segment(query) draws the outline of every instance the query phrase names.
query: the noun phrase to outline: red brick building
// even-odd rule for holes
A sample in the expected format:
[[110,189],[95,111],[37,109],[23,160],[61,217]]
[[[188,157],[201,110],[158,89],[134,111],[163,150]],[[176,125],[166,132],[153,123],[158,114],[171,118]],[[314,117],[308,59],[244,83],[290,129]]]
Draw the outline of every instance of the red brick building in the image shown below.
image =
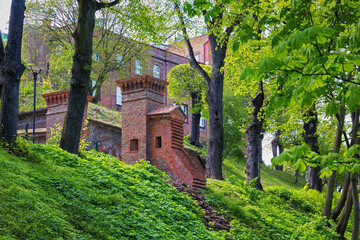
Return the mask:
[[[173,101],[167,97],[167,86],[166,75],[174,66],[188,62],[188,58],[161,48],[150,46],[147,51],[149,58],[146,62],[136,58],[132,65],[127,68],[131,77],[126,79],[116,80],[116,74],[112,73],[110,78],[103,86],[99,103],[107,108],[91,104],[85,108],[84,121],[88,119],[87,128],[83,133],[91,143],[90,147],[117,157],[123,161],[130,163],[134,163],[140,159],[148,160],[159,169],[167,172],[174,179],[195,187],[201,188],[205,187],[205,163],[200,158],[198,153],[183,147],[183,136],[191,133],[191,113],[187,104],[179,106],[174,106]],[[61,91],[42,95],[46,99],[47,109],[37,110],[36,123],[36,142],[45,143],[48,139],[52,130],[57,124],[61,126],[67,109],[68,91]],[[19,122],[18,126],[19,132],[24,132],[25,126],[32,126],[31,112],[19,113]],[[200,61],[208,59],[210,55],[205,50],[207,45],[206,38],[200,37],[195,48],[197,52],[203,48]],[[107,107],[114,110],[110,113],[115,119],[105,121],[96,117],[108,111]],[[206,138],[207,129],[206,122],[203,118],[201,122],[200,137]]]

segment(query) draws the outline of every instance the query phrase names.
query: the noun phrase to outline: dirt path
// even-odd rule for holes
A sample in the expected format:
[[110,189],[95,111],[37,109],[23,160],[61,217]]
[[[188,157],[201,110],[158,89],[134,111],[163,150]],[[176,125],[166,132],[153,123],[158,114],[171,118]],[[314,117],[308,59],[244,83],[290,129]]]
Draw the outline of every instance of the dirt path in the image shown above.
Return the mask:
[[171,181],[172,185],[177,188],[177,190],[188,195],[195,200],[196,200],[197,204],[205,211],[205,223],[208,229],[211,229],[216,231],[223,230],[229,231],[230,228],[229,223],[230,221],[221,215],[220,215],[218,210],[214,207],[209,205],[205,200],[205,196],[197,190],[193,188],[187,186],[179,182]]

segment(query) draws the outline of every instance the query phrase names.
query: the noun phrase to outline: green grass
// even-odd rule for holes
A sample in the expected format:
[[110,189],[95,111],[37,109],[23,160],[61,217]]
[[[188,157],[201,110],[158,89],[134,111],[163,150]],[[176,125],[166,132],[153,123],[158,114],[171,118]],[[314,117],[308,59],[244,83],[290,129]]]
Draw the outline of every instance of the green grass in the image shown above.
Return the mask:
[[[298,178],[298,182],[299,183],[295,184],[295,174],[291,173],[287,171],[278,171],[268,166],[261,164],[260,171],[260,176],[263,187],[272,186],[282,186],[286,187],[290,189],[300,189],[304,187],[306,183],[302,177]],[[233,178],[243,181],[245,181],[246,177],[245,171],[246,167],[246,163],[245,160],[233,158],[228,158],[223,161],[223,175],[224,179],[228,179]]]
[[326,219],[321,216],[321,203],[323,195],[314,190],[305,189],[297,190],[290,190],[284,187],[272,186],[274,187],[266,187],[264,191],[260,191],[234,178],[230,180],[221,181],[217,180],[208,180],[207,188],[204,192],[207,202],[216,207],[228,218],[232,219],[230,232],[226,233],[222,233],[224,238],[229,239],[249,240],[254,239],[321,239],[325,240],[338,238],[334,230],[334,224],[330,221],[331,227],[329,228]]
[[[223,173],[224,181],[207,179],[207,188],[204,192],[206,201],[210,204],[217,207],[228,219],[231,219],[231,230],[227,233],[224,232],[220,233],[226,239],[252,240],[263,239],[338,239],[337,235],[334,230],[335,226],[333,222],[329,222],[321,216],[326,190],[322,193],[309,189],[305,185],[305,181],[300,177],[295,185],[295,175],[292,166],[285,166],[283,171],[278,171],[262,164],[261,167],[261,182],[265,191],[260,191],[252,187],[252,183],[246,184],[245,182],[246,176],[245,172],[246,164],[246,160],[233,157],[224,159],[223,164]],[[335,193],[334,204],[335,204],[340,195]],[[204,155],[206,155],[206,149],[198,149]],[[185,140],[185,144],[189,147],[195,148],[190,145]]]
[[22,140],[18,145],[23,157],[16,157],[0,147],[0,239],[224,239],[252,239],[337,239],[332,221],[329,228],[326,220],[321,216],[324,194],[293,184],[294,176],[286,172],[279,172],[264,166],[262,168],[262,177],[265,191],[259,191],[250,184],[245,184],[244,162],[236,159],[225,159],[224,164],[224,181],[207,179],[207,189],[203,191],[206,201],[219,209],[222,214],[231,220],[231,228],[229,232],[222,231],[216,232],[206,229],[203,220],[204,213],[189,197],[179,192],[167,182],[169,177],[144,161],[134,165],[128,165],[109,155],[93,152],[82,152],[80,156],[70,154],[54,146],[33,144]]
[[206,229],[202,219],[203,214],[192,200],[187,196],[179,192],[167,183],[168,176],[146,163],[128,165],[111,156],[95,152],[84,152],[81,157],[66,152],[54,146],[44,145],[34,145],[30,143],[22,143],[20,147],[24,150],[25,157],[18,157],[8,154],[5,150],[0,148],[0,239],[213,239],[212,234]]

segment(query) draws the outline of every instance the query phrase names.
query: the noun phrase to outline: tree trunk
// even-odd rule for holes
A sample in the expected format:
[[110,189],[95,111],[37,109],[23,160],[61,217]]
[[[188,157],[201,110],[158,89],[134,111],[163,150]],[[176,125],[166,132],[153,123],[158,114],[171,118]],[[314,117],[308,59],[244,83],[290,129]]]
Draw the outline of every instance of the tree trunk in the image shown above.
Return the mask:
[[72,153],[77,153],[78,151],[84,113],[90,78],[92,58],[92,38],[95,22],[96,2],[92,0],[78,0],[79,6],[78,22],[73,36],[75,44],[75,51],[73,59],[72,76],[70,84],[70,89],[68,103],[68,107],[64,122],[64,125],[60,142],[60,147],[65,150]]
[[[326,217],[328,219],[330,219],[332,206],[333,194],[335,188],[335,184],[336,172],[335,170],[332,175],[329,177],[327,187],[327,192],[324,206],[324,210],[322,215]],[[342,136],[342,132],[344,124],[345,110],[345,106],[340,105],[339,108],[339,112],[338,117],[339,115],[337,127],[333,151],[335,153],[339,153],[340,151]]]
[[351,189],[343,189],[347,194],[347,199],[344,210],[336,227],[336,232],[341,236],[340,239],[345,239],[344,236],[344,235],[352,209],[353,200],[352,195],[352,187],[349,188]]
[[342,190],[342,193],[340,198],[337,204],[337,205],[331,213],[331,218],[335,221],[341,213],[341,212],[345,205],[347,198],[347,190],[349,189],[350,183],[350,172],[348,172],[346,176]]
[[0,38],[1,42],[0,51],[0,74],[1,96],[0,128],[0,138],[11,145],[15,143],[16,136],[17,132],[18,110],[19,86],[21,77],[25,69],[24,65],[21,62],[21,50],[23,26],[25,6],[25,0],[12,0],[9,26],[8,41],[5,50],[2,42],[2,38]]
[[[311,148],[313,152],[319,153],[319,148],[317,138],[317,134],[316,130],[318,119],[317,114],[315,110],[315,104],[313,104],[313,106],[306,112],[307,121],[305,121],[303,126],[304,130],[304,137],[305,143],[307,143]],[[319,173],[321,169],[320,167],[308,167],[308,183],[310,188],[313,189],[317,190],[321,192],[322,190],[322,182],[319,176]]]
[[262,117],[258,115],[261,113],[261,109],[263,105],[264,97],[262,82],[260,82],[259,91],[256,96],[252,101],[254,108],[252,116],[252,121],[250,125],[247,129],[247,136],[248,144],[247,151],[246,176],[246,180],[247,182],[257,177],[256,187],[262,191],[262,187],[260,179],[260,167],[259,150],[258,145],[261,144],[261,135],[263,122]]
[[223,147],[223,88],[224,74],[222,69],[224,66],[224,61],[226,54],[227,44],[222,41],[216,36],[214,34],[210,34],[209,37],[212,55],[212,60],[213,64],[212,69],[212,74],[210,82],[207,82],[207,99],[209,110],[209,139],[208,156],[206,168],[207,176],[214,179],[222,179],[222,169]]
[[[193,112],[192,114],[191,125],[192,123],[191,128],[190,145],[191,144],[197,147],[202,147],[199,141],[200,133],[200,123],[201,113],[199,112],[195,113]],[[200,96],[197,94],[193,94],[191,95],[192,103],[192,110],[196,109],[198,105],[200,102]]]
[[358,174],[356,173],[352,173],[351,177],[352,191],[351,190],[353,201],[353,225],[352,236],[351,240],[358,240],[359,238],[360,218],[359,198],[357,186],[358,184]]
[[[358,188],[357,190],[358,184],[358,174],[356,173],[352,173],[351,176],[351,180],[352,192],[351,190],[353,201],[353,223],[352,240],[357,240],[359,239],[360,215],[359,203]],[[352,142],[354,145],[358,145],[360,143],[360,139],[358,135],[359,133],[360,128],[359,123],[359,118],[360,110],[356,108],[355,114],[353,114],[353,123]],[[355,154],[357,155],[353,156],[359,160],[359,154]]]
[[[337,226],[336,231],[344,238],[344,233],[349,220],[353,203],[354,205],[354,212],[353,221],[354,219],[353,227],[359,228],[359,202],[357,190],[356,174],[351,174],[350,179],[351,185],[348,191],[347,200],[345,207]],[[352,135],[351,146],[359,143],[359,139],[358,135],[359,129],[359,110],[357,109],[352,115],[352,124],[353,122]],[[358,239],[359,229],[353,229],[353,237],[354,235],[358,238],[351,238],[353,239]],[[359,154],[354,157],[359,158]],[[347,189],[343,189],[343,191],[347,191]]]
[[[282,147],[280,143],[280,139],[281,131],[279,130],[277,130],[274,138],[271,142],[272,149],[273,155],[273,157],[277,157],[278,155],[278,150],[279,148],[279,153],[280,155],[283,150]],[[276,170],[283,171],[283,166],[277,165],[275,167]]]

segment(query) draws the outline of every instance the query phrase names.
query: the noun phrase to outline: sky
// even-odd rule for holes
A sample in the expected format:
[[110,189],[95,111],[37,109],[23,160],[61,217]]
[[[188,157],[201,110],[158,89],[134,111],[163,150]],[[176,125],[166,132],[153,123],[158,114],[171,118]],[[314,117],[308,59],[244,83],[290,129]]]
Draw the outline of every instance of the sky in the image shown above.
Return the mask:
[[9,17],[10,9],[11,0],[0,0],[0,28],[2,32],[7,32],[8,26]]

